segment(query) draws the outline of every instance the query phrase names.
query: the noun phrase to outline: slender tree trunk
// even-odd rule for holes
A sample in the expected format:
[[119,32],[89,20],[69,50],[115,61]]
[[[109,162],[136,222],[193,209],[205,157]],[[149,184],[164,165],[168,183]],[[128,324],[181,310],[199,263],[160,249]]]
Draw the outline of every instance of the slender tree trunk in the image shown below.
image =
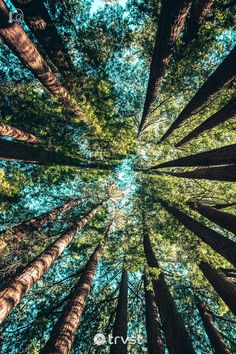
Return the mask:
[[63,87],[59,81],[28,37],[24,31],[17,22],[9,23],[9,12],[3,1],[4,0],[0,0],[0,35],[6,44],[15,54],[31,71],[48,90],[63,104],[69,109],[75,112],[82,120],[86,121],[86,117],[82,114],[77,105],[71,97],[67,90]]
[[27,133],[21,130],[10,126],[5,124],[0,124],[0,136],[7,136],[12,138],[18,140],[30,143],[34,143],[39,142],[41,141],[35,136],[33,134]]
[[110,350],[110,354],[127,354],[127,342],[123,343],[124,340],[125,342],[127,338],[128,316],[128,278],[127,271],[124,269],[122,272],[122,276],[120,286],[118,301],[118,305],[117,305],[115,321],[112,334],[113,334],[113,343],[111,346]]
[[[160,315],[161,321],[167,344],[168,349],[170,354],[191,354],[195,353],[188,333],[185,328],[182,318],[177,309],[174,301],[166,283],[165,280],[164,274],[161,272],[159,276],[151,275],[155,296],[156,301]],[[154,254],[151,244],[148,232],[147,233],[146,225],[144,225],[144,236],[143,240],[144,246],[144,250],[147,261],[148,267],[159,269],[158,263]]]
[[234,166],[229,166],[213,167],[198,169],[192,171],[178,172],[170,172],[166,173],[166,174],[177,177],[184,178],[200,179],[213,180],[229,182],[236,182],[236,165],[232,165]]
[[222,337],[215,324],[211,315],[208,311],[205,305],[197,298],[196,300],[196,304],[201,318],[207,335],[210,341],[210,342],[215,354],[230,354],[229,350],[226,346]]
[[22,143],[3,140],[0,139],[0,160],[6,160],[21,161],[29,163],[41,164],[54,165],[71,166],[78,167],[82,169],[98,169],[111,170],[117,166],[97,161],[88,162],[85,160],[70,157],[60,153],[48,150],[42,147],[38,147],[24,144]]
[[198,33],[201,26],[204,22],[210,10],[213,3],[213,0],[198,0],[193,3],[192,8],[190,12],[190,16],[187,22],[187,30],[185,33],[183,41],[184,41],[185,45],[186,45],[198,36]]
[[43,1],[39,0],[30,0],[26,2],[23,0],[11,0],[17,9],[18,8],[22,10],[24,14],[24,18],[27,24],[48,56],[63,76],[68,76],[72,75],[75,71],[75,69],[65,46],[62,39],[57,30],[50,17]]
[[217,112],[211,116],[209,118],[196,128],[179,142],[176,146],[176,147],[180,147],[181,146],[187,142],[197,137],[204,132],[215,127],[220,124],[223,123],[232,118],[236,115],[236,97],[233,97],[226,105]]
[[227,146],[196,154],[162,163],[152,167],[149,169],[156,169],[170,167],[174,167],[197,166],[208,166],[232,164],[236,164],[236,144],[232,144]]
[[197,92],[177,118],[172,124],[167,131],[160,140],[161,143],[164,140],[185,121],[192,116],[198,113],[204,105],[210,101],[213,96],[227,84],[231,82],[235,78],[236,72],[235,62],[236,60],[236,46],[223,61]]
[[198,211],[199,213],[218,225],[223,228],[235,234],[236,234],[236,216],[229,213],[220,211],[210,206],[204,205],[198,202],[188,202],[188,205],[192,208]]
[[213,207],[217,209],[224,209],[232,206],[236,206],[236,202],[231,202],[233,203],[227,203],[219,204],[215,204]]
[[65,354],[69,353],[73,343],[75,335],[81,319],[95,274],[98,262],[104,245],[100,243],[96,248],[90,257],[86,265],[84,270],[78,283],[72,291],[69,296],[69,300],[63,313],[54,327],[51,334],[49,339],[44,348],[41,352],[43,354]]
[[164,201],[159,199],[160,204],[170,213],[174,216],[186,227],[208,245],[215,251],[221,255],[236,267],[236,243],[213,230],[212,230],[203,224],[184,213],[178,209],[170,205]]
[[160,18],[158,26],[150,69],[150,73],[143,114],[138,131],[139,135],[144,128],[147,117],[151,111],[153,105],[163,80],[164,74],[170,60],[175,43],[180,33],[185,22],[186,17],[190,7],[190,1],[182,0],[162,0]]
[[235,316],[236,314],[236,284],[230,280],[229,279],[220,269],[216,269],[212,267],[206,262],[201,261],[203,262],[200,262],[199,267],[202,272],[214,289],[225,303],[232,312]]
[[96,213],[99,207],[95,208],[84,217],[77,222],[76,225],[68,229],[54,242],[44,251],[39,255],[14,278],[12,280],[9,285],[2,290],[0,294],[0,322],[1,324],[8,315],[21,301],[25,295],[42,276],[52,265],[54,262],[61,254],[64,250],[71,242],[77,233],[77,231],[85,226]]
[[164,354],[164,346],[161,338],[160,329],[161,325],[159,320],[158,317],[158,311],[157,306],[155,302],[155,298],[152,290],[147,288],[149,286],[146,274],[144,276],[144,281],[145,303],[145,313],[146,321],[147,341],[148,353],[151,354]]

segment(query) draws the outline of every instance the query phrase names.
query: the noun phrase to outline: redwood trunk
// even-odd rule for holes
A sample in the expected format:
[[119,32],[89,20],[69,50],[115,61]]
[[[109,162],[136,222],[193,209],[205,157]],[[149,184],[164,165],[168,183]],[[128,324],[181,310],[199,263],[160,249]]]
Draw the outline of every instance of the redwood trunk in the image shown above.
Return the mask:
[[160,204],[170,213],[174,216],[186,227],[214,250],[221,255],[236,267],[236,243],[213,230],[212,230],[203,224],[189,216],[184,213],[178,209],[168,204],[164,201],[159,199]]
[[207,104],[215,94],[234,79],[236,74],[236,68],[235,64],[236,58],[236,46],[223,61],[197,92],[187,105],[160,140],[160,142],[164,140],[185,121],[193,115],[197,114],[205,104]]
[[236,234],[236,216],[229,213],[217,210],[217,209],[210,206],[204,205],[198,202],[189,202],[188,205],[189,205],[194,209],[196,209],[199,213],[207,218],[211,221],[223,228],[235,234]]
[[212,166],[217,165],[236,164],[236,144],[229,145],[219,148],[189,156],[180,158],[156,165],[157,166],[150,167],[151,170],[156,169],[170,167],[174,167],[197,166]]
[[185,0],[162,0],[162,4],[159,23],[158,26],[150,69],[150,73],[146,96],[143,113],[140,125],[137,133],[140,134],[144,127],[147,117],[151,111],[154,102],[163,80],[164,74],[170,60],[175,43],[181,31],[190,7],[190,2]]
[[25,295],[42,276],[52,265],[54,262],[61,254],[64,250],[71,242],[77,233],[78,229],[83,228],[97,212],[98,208],[95,208],[83,218],[78,221],[75,226],[68,229],[54,242],[44,251],[33,260],[29,265],[24,268],[20,274],[13,278],[9,285],[2,290],[0,294],[0,322],[1,324],[8,315],[21,301]]
[[196,128],[178,143],[176,146],[177,147],[181,146],[187,142],[197,137],[202,133],[208,130],[213,128],[222,123],[223,123],[232,118],[236,115],[236,97],[233,97],[224,107],[217,112],[211,116],[209,118]]
[[49,339],[41,353],[44,354],[53,354],[51,353],[64,354],[69,353],[72,346],[77,329],[80,323],[81,317],[83,313],[90,290],[95,274],[98,262],[103,248],[103,244],[99,244],[94,251],[90,257],[86,265],[82,275],[78,283],[70,294],[68,303],[62,315],[54,327],[51,334]]
[[35,136],[33,134],[27,133],[19,129],[9,126],[5,124],[0,124],[0,136],[7,136],[12,138],[18,140],[30,143],[34,143],[39,142],[41,141]]
[[145,302],[145,311],[146,323],[147,341],[148,353],[151,354],[164,354],[164,346],[161,338],[160,329],[161,325],[159,320],[158,317],[158,311],[157,306],[155,302],[155,298],[152,290],[148,289],[148,282],[147,277],[148,276],[144,275],[144,280]]
[[124,340],[125,342],[127,338],[128,314],[127,310],[128,308],[128,278],[127,271],[123,269],[119,293],[117,309],[116,310],[116,314],[115,321],[113,329],[113,343],[111,346],[110,350],[110,354],[127,354],[127,342],[123,343]]
[[233,282],[219,269],[212,268],[207,262],[200,262],[199,267],[207,279],[214,289],[225,303],[235,316],[236,314],[236,284]]

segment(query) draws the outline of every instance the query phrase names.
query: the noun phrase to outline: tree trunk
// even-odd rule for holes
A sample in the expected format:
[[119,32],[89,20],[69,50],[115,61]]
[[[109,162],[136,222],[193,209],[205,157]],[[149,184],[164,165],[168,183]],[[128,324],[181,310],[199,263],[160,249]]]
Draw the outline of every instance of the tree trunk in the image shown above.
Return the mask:
[[222,337],[215,324],[211,315],[208,311],[205,305],[197,298],[196,300],[196,304],[201,318],[207,335],[210,341],[210,342],[215,354],[230,354],[229,350],[226,346]]
[[164,140],[185,121],[192,116],[198,113],[204,105],[208,103],[213,96],[227,84],[231,82],[235,78],[236,72],[235,62],[236,58],[236,46],[223,61],[197,92],[187,105],[160,140],[161,143]]
[[82,120],[86,121],[86,117],[81,113],[77,105],[71,97],[67,90],[63,87],[59,81],[28,37],[24,31],[17,22],[9,23],[9,12],[7,8],[2,0],[0,0],[0,35],[6,44],[15,54],[31,71],[48,90],[63,104],[69,109],[76,113]]
[[143,113],[140,125],[139,124],[138,136],[144,128],[147,117],[150,113],[155,100],[163,80],[164,74],[170,60],[175,43],[181,31],[190,7],[190,2],[185,0],[162,0],[160,18],[158,26],[150,69],[150,73],[146,96]]
[[62,39],[57,30],[50,17],[43,1],[39,0],[30,0],[26,2],[23,0],[11,0],[15,7],[21,9],[23,12],[25,21],[36,38],[48,56],[54,64],[58,69],[62,76],[66,76],[71,75],[75,72],[75,68],[65,47]]
[[204,179],[209,180],[213,180],[229,182],[236,182],[236,165],[232,165],[234,166],[229,166],[213,167],[198,169],[192,171],[178,172],[170,172],[166,173],[166,174],[177,177],[183,178]]
[[25,295],[42,276],[52,265],[54,262],[61,254],[64,250],[71,242],[77,233],[77,231],[85,226],[96,213],[99,207],[95,208],[83,218],[78,221],[75,226],[68,229],[54,242],[44,251],[39,255],[14,278],[12,280],[9,285],[2,290],[0,294],[0,322],[1,324],[8,315],[21,301]]
[[127,338],[127,333],[128,319],[127,315],[128,303],[128,277],[127,272],[128,271],[124,270],[122,272],[122,276],[120,286],[118,301],[118,303],[116,311],[115,323],[114,323],[112,335],[113,335],[113,343],[111,346],[110,350],[110,354],[127,354],[127,341],[125,344],[124,342]]
[[199,267],[207,279],[214,289],[225,303],[232,312],[235,316],[236,314],[236,284],[227,278],[227,277],[221,270],[213,268],[206,262],[201,261],[199,265]]
[[86,265],[84,270],[78,283],[72,291],[69,296],[69,300],[63,313],[53,328],[52,332],[49,339],[44,348],[41,352],[43,354],[51,354],[55,353],[60,354],[68,354],[72,346],[77,329],[80,323],[81,317],[83,313],[90,290],[95,274],[98,262],[104,245],[100,243],[96,248],[90,257]]
[[236,202],[231,202],[233,203],[227,203],[219,204],[215,204],[213,207],[217,209],[224,209],[232,206],[236,206]]
[[34,143],[39,142],[41,141],[35,136],[33,134],[27,133],[19,129],[9,126],[5,124],[0,124],[0,136],[7,136],[14,139],[30,143]]
[[[159,278],[151,274],[152,281],[155,294],[155,298],[158,308],[160,315],[161,321],[167,344],[168,350],[170,354],[191,354],[195,353],[189,336],[185,328],[182,318],[177,309],[171,294],[165,281],[164,275],[161,271]],[[143,240],[144,246],[144,250],[148,266],[151,268],[155,268],[159,271],[159,267],[151,245],[150,238],[144,223],[144,236]]]
[[159,320],[158,317],[158,311],[157,306],[155,302],[155,298],[152,290],[148,289],[148,282],[146,274],[144,276],[144,281],[145,303],[145,311],[146,323],[147,341],[148,353],[151,354],[164,354],[164,346],[161,338],[160,329],[161,325]]
[[196,128],[184,138],[177,144],[176,143],[176,147],[180,147],[181,146],[187,142],[197,137],[202,133],[208,130],[213,128],[222,123],[223,123],[232,118],[236,115],[236,97],[233,97],[226,105],[217,112],[211,116],[209,118]]
[[165,201],[158,199],[161,205],[170,213],[174,216],[186,227],[214,250],[235,266],[236,266],[236,243],[213,230],[212,230],[203,224],[189,216],[184,213],[178,209],[172,206],[168,205]]
[[0,139],[0,160],[8,160],[21,161],[29,163],[41,164],[52,165],[57,165],[78,167],[82,169],[98,169],[111,170],[117,167],[116,165],[109,164],[96,161],[88,162],[85,160],[70,157],[58,152],[54,152],[46,149],[42,147],[37,147],[17,142],[8,141]]
[[197,210],[200,214],[204,216],[211,221],[223,228],[235,234],[236,236],[236,216],[229,213],[220,211],[215,208],[212,207],[207,205],[204,205],[198,202],[188,202],[188,205],[193,209]]
[[197,166],[209,166],[229,164],[236,164],[236,144],[230,145],[215,149],[209,151],[203,152],[173,160],[150,167],[151,170],[156,169],[170,167],[174,167]]
[[196,38],[197,38],[199,30],[201,26],[204,22],[208,13],[210,10],[213,3],[213,0],[198,0],[193,3],[192,8],[190,12],[190,16],[188,20],[187,21],[187,30],[185,33],[183,40],[185,44],[186,45]]

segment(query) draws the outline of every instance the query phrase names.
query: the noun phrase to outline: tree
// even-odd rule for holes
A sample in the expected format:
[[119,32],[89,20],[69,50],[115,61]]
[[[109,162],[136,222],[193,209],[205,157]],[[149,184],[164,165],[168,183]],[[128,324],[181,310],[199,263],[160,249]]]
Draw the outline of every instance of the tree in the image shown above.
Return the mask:
[[91,211],[84,217],[77,221],[75,226],[71,227],[65,231],[62,235],[31,262],[17,275],[10,282],[0,293],[0,322],[1,324],[8,315],[21,301],[25,295],[42,276],[49,268],[71,242],[76,235],[78,230],[84,227],[96,213],[98,210],[98,206]]
[[7,136],[14,139],[30,143],[37,143],[41,141],[34,135],[23,131],[14,127],[4,124],[0,124],[0,136]]
[[150,73],[146,96],[142,118],[138,130],[138,136],[145,127],[147,117],[150,113],[164,77],[165,72],[171,57],[175,43],[181,31],[190,7],[190,2],[185,0],[178,0],[174,1],[166,0],[162,0],[162,3],[159,21],[153,52],[150,69]]
[[236,58],[236,46],[223,61],[213,73],[201,87],[193,97],[184,109],[162,137],[159,142],[163,141],[186,120],[200,111],[200,110],[205,104],[209,102],[212,97],[221,89],[227,84],[228,84],[235,78],[236,71],[234,63]]
[[42,354],[57,353],[61,353],[65,354],[69,352],[72,346],[77,329],[80,323],[81,317],[83,313],[90,290],[95,274],[97,266],[103,247],[104,247],[101,242],[96,248],[90,257],[86,265],[78,283],[70,294],[68,302],[64,311],[62,315],[54,327],[51,334],[49,339],[42,351]]
[[213,230],[212,230],[203,224],[189,216],[175,207],[171,206],[166,202],[164,200],[158,199],[161,205],[170,213],[175,217],[192,232],[200,238],[204,242],[207,244],[218,253],[222,255],[226,259],[235,266],[236,264],[236,243]]
[[176,143],[176,147],[179,147],[197,137],[202,133],[217,126],[218,125],[232,118],[236,115],[236,97],[233,97],[226,105],[217,112],[211,116],[205,121],[200,125],[197,127],[177,144]]

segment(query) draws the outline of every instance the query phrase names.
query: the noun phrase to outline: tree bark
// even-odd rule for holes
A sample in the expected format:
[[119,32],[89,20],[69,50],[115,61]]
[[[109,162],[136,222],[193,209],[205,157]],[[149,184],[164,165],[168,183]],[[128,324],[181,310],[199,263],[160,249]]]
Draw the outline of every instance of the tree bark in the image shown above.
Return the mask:
[[65,354],[69,353],[73,343],[75,335],[81,319],[95,274],[98,262],[104,245],[100,243],[96,248],[90,257],[86,265],[84,270],[78,283],[72,291],[69,296],[69,300],[63,313],[54,327],[51,334],[49,339],[44,348],[41,352],[43,354]]
[[213,180],[229,182],[236,182],[236,165],[232,165],[234,166],[229,166],[213,167],[198,169],[192,171],[178,172],[169,172],[165,174],[182,178],[204,179],[209,180]]
[[122,276],[121,280],[117,307],[115,320],[112,335],[113,333],[113,343],[111,346],[110,350],[110,354],[127,354],[127,342],[125,343],[122,342],[127,340],[128,314],[128,278],[127,271],[124,269],[122,272]]
[[2,0],[0,0],[0,35],[6,44],[15,54],[31,71],[39,80],[43,85],[46,88],[64,105],[78,115],[82,120],[86,121],[86,118],[81,112],[77,105],[71,97],[67,90],[62,86],[58,79],[49,67],[36,48],[27,36],[24,31],[17,22],[9,23],[9,12],[7,8]]
[[231,82],[235,78],[236,72],[235,64],[236,56],[236,46],[223,61],[197,92],[187,105],[160,140],[161,143],[164,140],[185,121],[192,116],[198,113],[204,105],[210,101],[213,96],[227,84]]
[[232,164],[236,164],[236,144],[229,145],[219,148],[189,156],[180,158],[156,165],[157,166],[150,167],[151,170],[156,169],[170,167],[174,167],[197,166],[208,166]]
[[164,346],[161,338],[160,329],[161,325],[159,320],[158,317],[158,311],[157,306],[155,302],[155,298],[152,290],[148,289],[148,282],[146,274],[144,276],[144,281],[145,303],[145,311],[146,323],[147,341],[148,353],[151,354],[164,354]]
[[217,209],[224,209],[232,206],[236,206],[236,202],[231,202],[233,203],[227,203],[219,204],[215,204],[213,207]]
[[30,143],[36,143],[41,141],[35,136],[33,134],[27,133],[21,130],[10,126],[5,124],[0,124],[0,136],[5,136],[18,140]]
[[236,115],[236,97],[233,97],[226,105],[217,112],[211,116],[209,118],[196,128],[179,142],[175,147],[179,147],[183,145],[187,142],[188,142],[197,137],[202,133],[208,130],[213,128],[222,123],[223,123],[232,118]]
[[193,209],[196,210],[202,215],[211,221],[223,228],[235,234],[236,234],[236,216],[229,213],[220,211],[210,206],[201,204],[202,203],[197,202],[193,201],[195,202],[190,202],[186,203]]
[[197,38],[199,30],[201,26],[204,22],[208,13],[210,10],[213,3],[213,0],[198,0],[193,3],[190,13],[190,17],[187,21],[187,29],[184,36],[183,40],[185,44],[186,45],[190,43],[193,40]]
[[38,164],[55,165],[69,166],[78,167],[82,169],[98,169],[111,170],[117,167],[116,165],[112,164],[103,163],[98,161],[94,161],[88,162],[84,160],[77,158],[73,158],[65,155],[61,153],[48,150],[42,147],[38,147],[25,144],[22,143],[3,140],[0,139],[0,160],[7,160],[20,161],[28,163]]
[[42,276],[52,265],[57,258],[59,257],[66,247],[70,244],[77,233],[77,231],[85,226],[96,213],[98,209],[98,206],[91,211],[83,218],[78,221],[75,226],[69,228],[54,242],[44,251],[39,255],[14,278],[12,280],[9,285],[2,290],[0,294],[0,322],[1,324],[8,315],[21,301],[25,295]]
[[170,213],[175,217],[186,227],[214,250],[235,266],[236,266],[236,243],[213,230],[212,230],[203,224],[184,213],[178,209],[170,205],[164,201],[158,198],[161,205]]
[[227,278],[227,277],[220,269],[216,269],[212,267],[206,262],[201,261],[199,265],[199,267],[202,272],[214,289],[225,303],[232,312],[235,316],[236,314],[236,284]]
[[146,96],[142,118],[138,130],[138,136],[144,128],[147,117],[151,111],[153,105],[163,80],[164,74],[170,60],[175,43],[181,31],[190,7],[190,2],[185,0],[162,0],[160,18],[158,26],[150,69],[149,79]]
[[211,315],[208,311],[205,305],[197,298],[196,300],[196,304],[201,318],[207,335],[210,341],[210,342],[215,354],[230,354],[229,350],[225,344],[223,339],[215,324]]

